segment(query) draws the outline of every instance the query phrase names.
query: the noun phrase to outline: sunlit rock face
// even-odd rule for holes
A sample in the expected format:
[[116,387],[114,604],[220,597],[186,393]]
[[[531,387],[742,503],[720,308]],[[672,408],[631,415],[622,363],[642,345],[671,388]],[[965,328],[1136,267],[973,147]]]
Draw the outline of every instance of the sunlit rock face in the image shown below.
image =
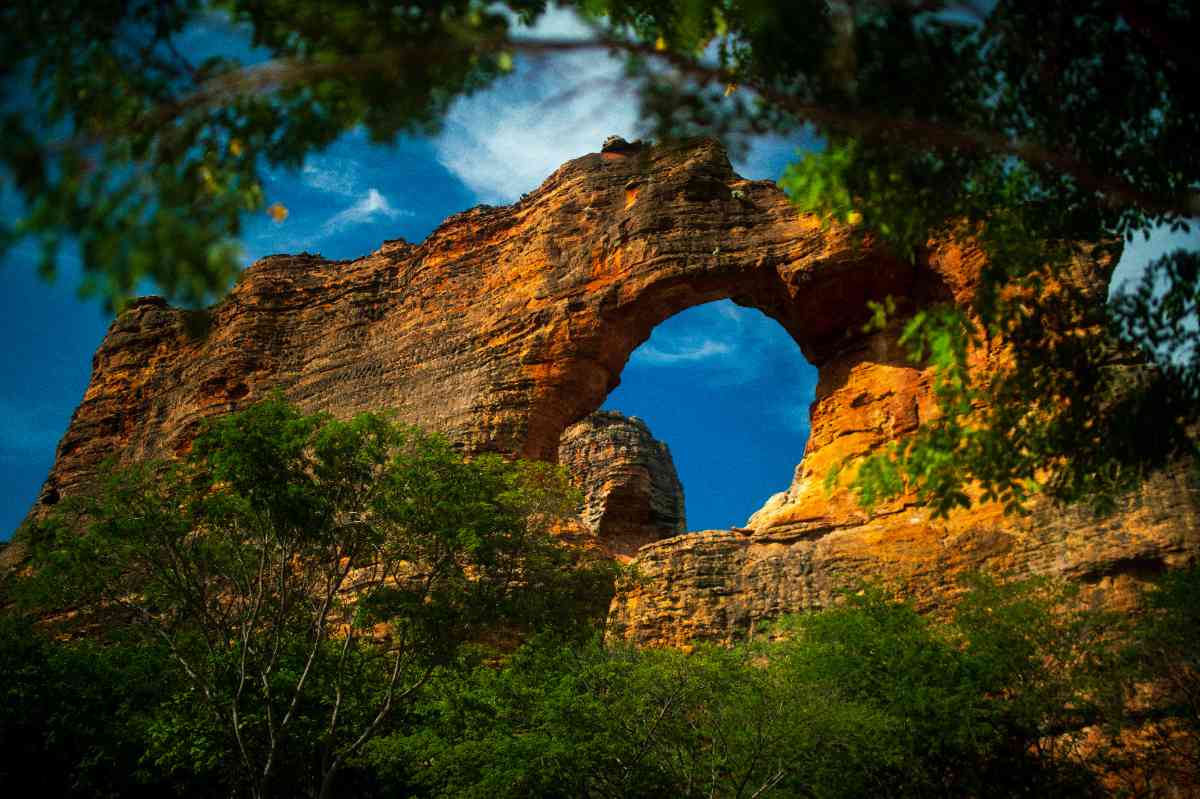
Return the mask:
[[624,558],[632,557],[642,545],[686,532],[683,490],[667,446],[653,437],[643,420],[612,411],[596,411],[565,430],[560,441],[558,460],[568,471],[585,496],[580,515],[584,527],[610,552]]
[[[208,312],[181,311],[153,298],[135,303],[115,320],[94,358],[90,385],[69,426],[33,514],[43,513],[63,496],[83,490],[101,459],[170,456],[187,450],[202,419],[245,406],[276,388],[303,408],[343,415],[390,408],[403,421],[444,433],[469,452],[493,451],[572,464],[583,451],[604,452],[605,443],[582,444],[563,432],[599,408],[631,354],[657,324],[686,308],[724,298],[760,310],[783,325],[819,374],[808,442],[789,490],[774,497],[739,530],[689,534],[647,544],[636,559],[640,579],[613,604],[613,631],[644,643],[676,643],[695,637],[726,639],[778,613],[826,604],[836,590],[870,578],[893,583],[929,606],[947,595],[960,571],[983,568],[1072,575],[1115,597],[1146,574],[1191,560],[1200,549],[1196,488],[1180,476],[1163,476],[1118,516],[1103,522],[1052,511],[1016,522],[988,504],[939,522],[906,497],[866,517],[843,492],[827,497],[822,478],[830,465],[911,432],[933,413],[929,373],[906,362],[895,328],[865,334],[866,302],[893,296],[902,314],[941,301],[966,302],[982,262],[977,251],[953,245],[931,247],[912,262],[849,241],[845,230],[796,213],[773,183],[738,178],[718,142],[702,140],[654,147],[628,144],[567,162],[518,204],[500,208],[481,206],[449,218],[420,245],[396,240],[355,261],[329,261],[313,255],[271,256],[251,266],[228,297]],[[603,538],[606,518],[627,526],[643,512],[618,508],[630,480],[611,478],[600,468],[600,483],[612,479],[616,500],[588,499],[583,522]],[[1082,262],[1077,271],[1101,299],[1108,269]],[[658,515],[652,479],[649,492],[630,500]],[[668,515],[650,539],[675,531]]]
[[825,607],[837,601],[839,593],[870,580],[897,591],[923,609],[936,608],[959,593],[959,577],[982,569],[1014,577],[1057,575],[1081,582],[1090,601],[1120,610],[1130,610],[1138,586],[1166,570],[1194,564],[1200,541],[1196,486],[1183,468],[1172,474],[1159,475],[1116,516],[1096,521],[1088,511],[1042,508],[1026,519],[1005,518],[997,506],[987,505],[940,520],[931,519],[926,510],[901,503],[871,518],[826,515],[824,527],[731,530],[694,532],[642,547],[635,562],[639,579],[615,601],[609,620],[611,634],[649,645],[679,645],[694,639],[730,641],[778,615]]

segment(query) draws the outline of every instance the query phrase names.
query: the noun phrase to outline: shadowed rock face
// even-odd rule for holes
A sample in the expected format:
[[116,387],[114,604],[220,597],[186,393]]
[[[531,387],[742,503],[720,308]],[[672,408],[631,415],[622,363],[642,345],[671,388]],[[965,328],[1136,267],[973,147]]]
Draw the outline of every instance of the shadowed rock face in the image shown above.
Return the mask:
[[654,438],[643,420],[612,411],[596,411],[563,432],[557,458],[585,495],[580,514],[583,525],[609,551],[625,559],[631,557],[642,545],[686,532],[683,491],[667,446]]
[[[207,312],[181,312],[154,298],[137,302],[115,320],[94,358],[91,383],[63,438],[34,515],[84,487],[99,461],[113,454],[129,459],[185,452],[203,418],[244,406],[276,388],[304,408],[342,415],[392,408],[402,421],[443,432],[469,452],[495,451],[548,460],[558,458],[564,431],[600,406],[630,355],[658,323],[690,306],[725,298],[759,309],[783,325],[819,373],[810,437],[792,485],[752,517],[746,530],[688,534],[648,545],[638,557],[641,581],[613,605],[614,629],[640,642],[677,642],[692,637],[727,638],[758,619],[827,602],[833,590],[864,578],[891,579],[928,605],[944,595],[958,571],[987,567],[1069,574],[1107,588],[1192,558],[1199,549],[1196,489],[1181,477],[1165,476],[1119,516],[1101,524],[1059,513],[1017,523],[987,505],[937,523],[913,503],[899,500],[867,519],[844,493],[826,497],[821,481],[829,465],[913,431],[933,410],[929,374],[905,361],[894,330],[863,334],[866,300],[895,296],[903,313],[939,300],[966,301],[981,264],[979,253],[953,245],[931,247],[912,264],[848,242],[845,231],[796,214],[775,185],[738,178],[719,143],[707,140],[669,146],[627,145],[567,162],[521,202],[501,209],[482,206],[451,217],[418,246],[395,240],[357,261],[332,262],[310,255],[266,257],[247,270],[228,298]],[[1108,270],[1097,264],[1078,265],[1100,299]],[[630,523],[613,505],[595,517],[602,537],[605,518]],[[565,459],[600,443],[583,445],[567,436]]]

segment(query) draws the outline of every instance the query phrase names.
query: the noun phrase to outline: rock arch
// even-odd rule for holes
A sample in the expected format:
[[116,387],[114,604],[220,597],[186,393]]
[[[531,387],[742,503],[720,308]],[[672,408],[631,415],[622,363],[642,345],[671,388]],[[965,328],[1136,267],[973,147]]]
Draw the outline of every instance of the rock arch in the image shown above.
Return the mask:
[[[563,430],[599,407],[618,379],[625,360],[659,322],[691,306],[724,298],[759,309],[785,327],[820,375],[808,444],[791,489],[771,499],[746,530],[698,540],[684,535],[642,550],[646,587],[614,608],[615,627],[642,641],[728,636],[757,618],[826,601],[831,590],[857,574],[894,574],[920,596],[938,592],[952,571],[987,564],[1094,574],[1133,552],[1166,559],[1191,557],[1199,550],[1194,490],[1174,483],[1155,495],[1159,515],[1130,523],[1140,531],[1135,545],[1112,536],[1069,541],[1061,523],[1053,532],[1023,533],[985,507],[959,523],[936,524],[902,502],[871,521],[843,499],[824,497],[819,477],[834,459],[871,449],[914,428],[929,408],[927,376],[904,361],[891,333],[863,334],[866,300],[893,295],[909,310],[935,299],[965,299],[979,266],[978,255],[954,246],[933,247],[914,264],[850,243],[845,231],[796,214],[776,186],[736,176],[719,142],[701,140],[654,147],[630,146],[573,159],[512,207],[477,207],[451,217],[419,245],[396,240],[355,261],[329,261],[308,254],[264,258],[247,270],[227,299],[205,313],[180,311],[153,297],[135,303],[114,321],[93,360],[91,382],[58,448],[56,460],[33,514],[83,487],[99,461],[111,455],[138,458],[184,451],[204,417],[243,406],[277,387],[303,407],[342,414],[392,408],[402,420],[443,432],[466,448],[554,459]],[[721,590],[695,589],[680,599],[666,587],[687,585],[697,573]]]
[[913,296],[917,269],[868,249],[853,249],[841,230],[823,230],[815,219],[799,217],[772,183],[738,178],[717,141],[701,140],[668,146],[630,148],[585,156],[563,165],[536,191],[507,208],[480,206],[449,218],[419,246],[396,240],[355,261],[329,261],[309,254],[265,257],[247,270],[228,298],[205,313],[204,323],[154,297],[137,301],[115,320],[94,358],[91,382],[58,451],[45,496],[71,492],[100,458],[115,453],[138,458],[186,448],[200,418],[246,404],[277,386],[302,406],[341,414],[392,407],[407,421],[442,431],[465,447],[553,460],[561,431],[600,406],[630,355],[657,324],[686,308],[725,297],[759,309],[782,324],[812,362],[823,369],[854,337],[868,297]]

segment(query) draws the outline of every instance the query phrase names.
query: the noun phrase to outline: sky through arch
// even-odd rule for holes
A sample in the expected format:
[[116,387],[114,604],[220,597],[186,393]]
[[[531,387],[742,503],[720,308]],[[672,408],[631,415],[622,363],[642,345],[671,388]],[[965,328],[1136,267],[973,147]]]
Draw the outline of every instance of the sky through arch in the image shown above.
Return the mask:
[[655,437],[669,446],[685,493],[688,530],[718,529],[739,526],[774,493],[786,489],[801,458],[809,431],[809,407],[814,397],[817,373],[782,326],[758,311],[723,300],[690,308],[661,323],[633,354],[621,374],[621,382],[601,407],[644,419]]

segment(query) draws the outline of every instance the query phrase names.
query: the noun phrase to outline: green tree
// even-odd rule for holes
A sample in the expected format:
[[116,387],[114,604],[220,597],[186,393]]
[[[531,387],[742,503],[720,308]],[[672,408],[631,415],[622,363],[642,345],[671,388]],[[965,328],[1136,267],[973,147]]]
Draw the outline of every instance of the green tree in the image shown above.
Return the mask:
[[1141,768],[1150,778],[1151,787],[1159,790],[1172,785],[1196,789],[1200,754],[1200,568],[1194,567],[1167,574],[1146,594],[1144,614],[1136,623],[1130,651],[1136,665],[1140,691],[1132,697],[1133,710],[1130,720],[1141,747],[1133,756],[1133,765],[1138,765],[1138,757],[1149,758],[1150,764]]
[[126,628],[165,650],[188,689],[158,715],[150,729],[151,751],[161,767],[200,776],[222,768],[255,797],[277,792],[330,796],[340,769],[466,644],[535,627],[570,630],[585,627],[606,609],[611,585],[610,568],[558,543],[548,529],[573,503],[562,473],[544,464],[510,464],[494,456],[465,461],[445,441],[367,414],[342,422],[322,414],[304,415],[277,396],[209,425],[181,462],[141,464],[111,472],[98,489],[34,531],[37,569],[26,595],[43,606],[74,607],[106,628]]
[[783,645],[780,665],[793,681],[811,686],[833,701],[866,708],[878,715],[877,733],[888,740],[880,760],[855,761],[852,769],[864,774],[863,790],[903,796],[1084,796],[1100,794],[1093,766],[1103,754],[1082,747],[1087,727],[1103,717],[1095,693],[1098,686],[1119,694],[1122,675],[1112,664],[1109,618],[1079,606],[1065,587],[1046,582],[999,584],[978,577],[955,607],[953,618],[939,619],[918,614],[911,606],[872,588],[850,597],[844,606],[789,622],[791,642]]
[[417,702],[411,725],[373,741],[367,756],[386,789],[450,797],[834,797],[1097,796],[1104,793],[1096,778],[1110,750],[1083,745],[1089,726],[1120,719],[1120,703],[1126,674],[1114,656],[1120,639],[1107,617],[1081,607],[1068,590],[1051,582],[1000,584],[976,578],[950,618],[925,617],[876,589],[865,590],[838,607],[783,621],[765,638],[729,648],[702,645],[690,651],[638,649],[595,642],[582,648],[543,638],[528,643],[502,664],[444,675],[448,681]]
[[29,619],[8,609],[0,618],[0,671],[5,675],[0,694],[0,782],[47,796],[76,797],[117,797],[160,796],[168,789],[179,795],[210,795],[220,787],[212,783],[193,782],[186,791],[143,761],[147,725],[155,707],[178,687],[168,678],[167,659],[160,647],[108,645],[92,640],[57,641]]
[[[223,293],[238,271],[237,239],[244,213],[266,210],[282,215],[287,209],[266,205],[261,176],[263,167],[299,168],[306,153],[324,148],[344,132],[362,124],[374,141],[388,141],[401,131],[422,131],[433,127],[455,96],[475,90],[502,71],[500,40],[508,26],[504,16],[473,0],[427,0],[403,5],[221,0],[124,0],[45,4],[20,0],[0,10],[0,47],[6,54],[0,73],[6,104],[0,119],[0,158],[5,186],[24,200],[25,214],[0,226],[0,247],[28,237],[40,243],[42,274],[53,276],[63,239],[77,238],[86,274],[82,290],[118,307],[148,278],[169,295],[193,304]],[[256,48],[253,55],[187,54],[180,43],[189,26],[202,22],[224,25],[237,52]],[[519,14],[542,8],[541,3],[516,0],[505,5]]]
[[690,653],[592,644],[580,648],[541,638],[523,647],[499,669],[488,667],[454,675],[455,680],[422,705],[417,726],[373,741],[368,758],[387,787],[445,797],[643,797],[860,796],[871,789],[854,771],[858,765],[887,759],[890,721],[873,709],[834,701],[814,684],[791,681],[791,674],[774,666],[779,651],[703,646]]

